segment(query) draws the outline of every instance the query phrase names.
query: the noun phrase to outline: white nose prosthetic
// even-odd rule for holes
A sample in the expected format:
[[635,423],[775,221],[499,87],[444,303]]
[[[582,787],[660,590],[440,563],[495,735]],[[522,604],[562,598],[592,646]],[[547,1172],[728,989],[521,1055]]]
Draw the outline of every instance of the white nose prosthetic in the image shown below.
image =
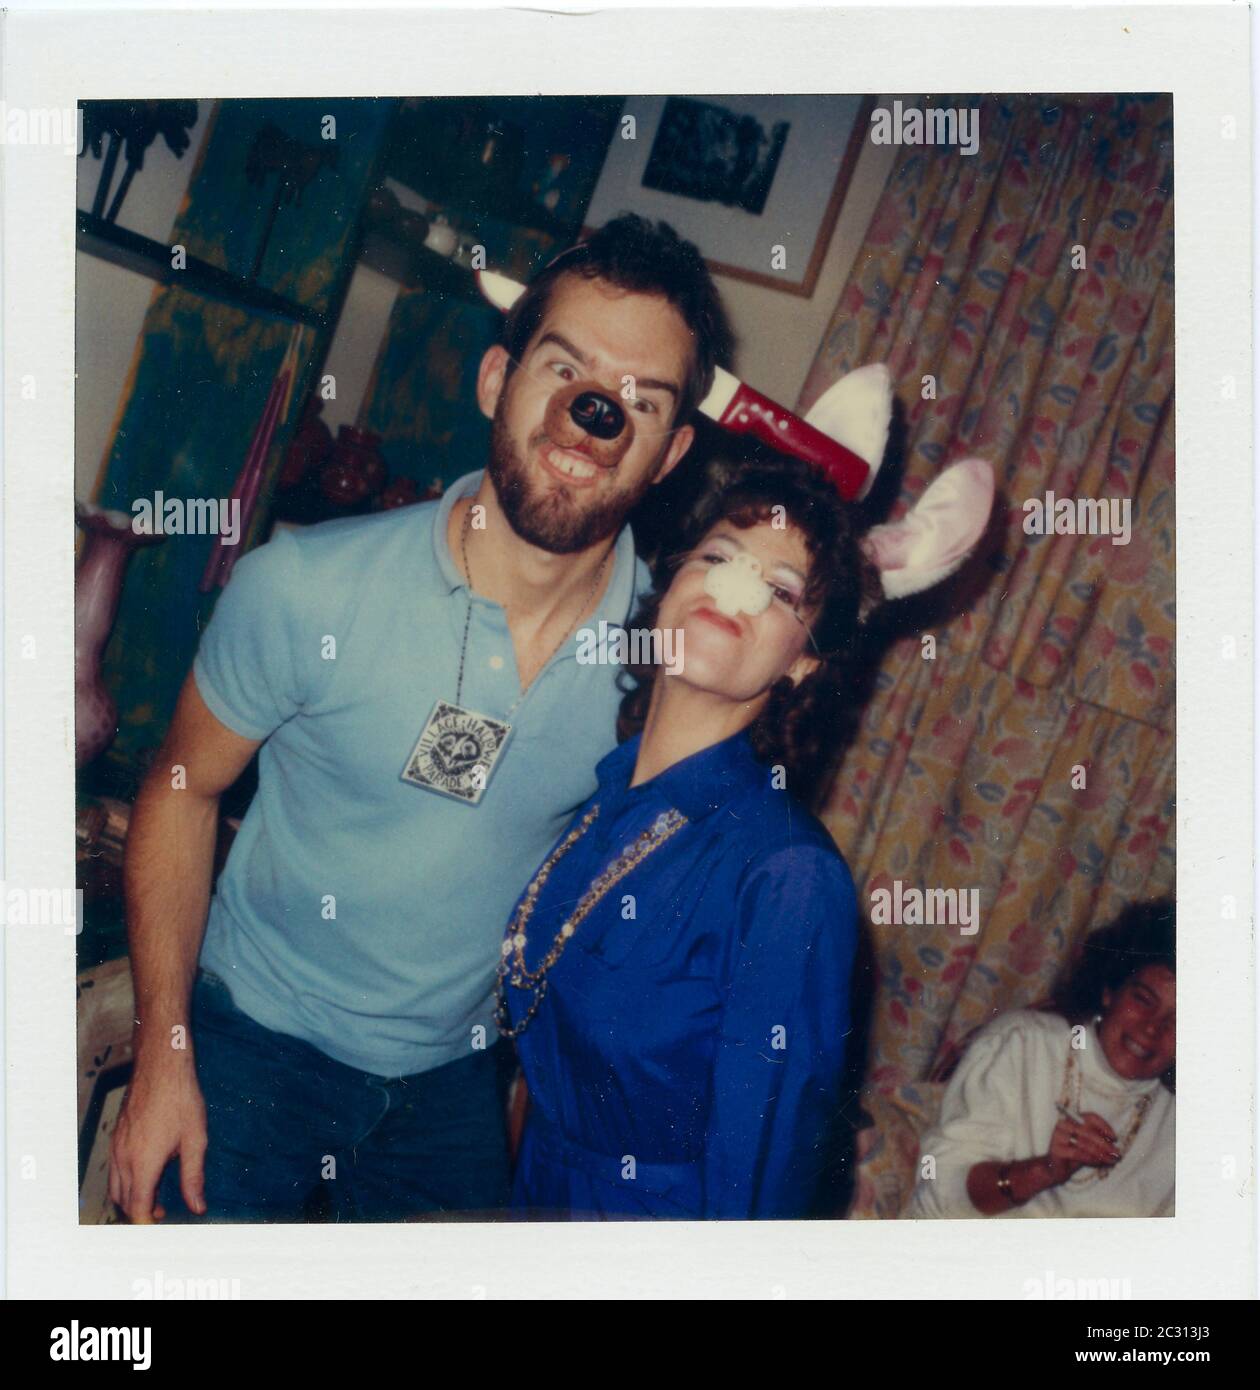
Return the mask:
[[705,592],[714,599],[719,613],[727,617],[737,617],[741,612],[755,616],[765,611],[771,602],[772,594],[771,588],[761,576],[761,565],[754,556],[738,552],[731,560],[712,566],[705,575],[704,586]]

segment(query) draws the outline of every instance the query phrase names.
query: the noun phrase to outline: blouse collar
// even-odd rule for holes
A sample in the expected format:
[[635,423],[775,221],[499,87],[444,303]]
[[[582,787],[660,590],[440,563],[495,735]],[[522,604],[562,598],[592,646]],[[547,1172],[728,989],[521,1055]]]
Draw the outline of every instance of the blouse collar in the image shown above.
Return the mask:
[[1082,1069],[1085,1080],[1097,1092],[1137,1096],[1152,1091],[1161,1084],[1161,1077],[1145,1079],[1129,1079],[1118,1074],[1107,1059],[1099,1036],[1096,1023],[1092,1022],[1088,1026],[1088,1034],[1085,1048],[1081,1050]]
[[596,769],[600,798],[619,797],[630,792],[651,792],[693,821],[720,809],[740,794],[755,789],[769,778],[769,770],[756,761],[746,729],[679,761],[639,787],[629,789],[642,734],[636,734],[601,760]]

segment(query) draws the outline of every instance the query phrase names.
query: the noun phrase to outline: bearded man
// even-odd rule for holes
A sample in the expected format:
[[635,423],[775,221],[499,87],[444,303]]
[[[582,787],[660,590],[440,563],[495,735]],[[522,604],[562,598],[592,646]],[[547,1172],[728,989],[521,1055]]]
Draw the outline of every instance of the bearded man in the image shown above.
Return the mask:
[[[626,215],[556,258],[528,286],[478,367],[477,404],[493,422],[488,467],[457,479],[440,501],[279,534],[239,562],[204,634],[162,749],[133,809],[125,871],[136,1016],[134,1075],[112,1146],[110,1194],[130,1220],[302,1221],[321,1190],[338,1219],[391,1221],[438,1211],[491,1212],[507,1204],[508,1170],[502,1098],[503,1044],[494,1042],[493,993],[505,922],[519,892],[576,808],[595,790],[595,764],[616,745],[617,667],[578,662],[579,625],[624,624],[649,583],[625,519],[642,496],[679,464],[694,439],[689,419],[730,350],[729,328],[699,252],[666,226]],[[258,788],[216,886],[211,879],[219,800],[260,748]]]

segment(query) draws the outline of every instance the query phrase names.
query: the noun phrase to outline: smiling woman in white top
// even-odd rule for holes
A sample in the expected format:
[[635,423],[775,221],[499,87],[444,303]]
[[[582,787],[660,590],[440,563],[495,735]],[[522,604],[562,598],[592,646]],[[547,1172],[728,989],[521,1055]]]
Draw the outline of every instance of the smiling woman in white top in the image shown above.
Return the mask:
[[1058,1011],[1019,1010],[1003,1015],[976,1035],[945,1090],[938,1121],[922,1140],[917,1185],[904,1215],[912,1217],[974,1217],[982,1215],[1036,1217],[1172,1216],[1174,1203],[1175,909],[1170,900],[1132,906],[1112,926],[1087,938],[1082,960],[1057,1001]]

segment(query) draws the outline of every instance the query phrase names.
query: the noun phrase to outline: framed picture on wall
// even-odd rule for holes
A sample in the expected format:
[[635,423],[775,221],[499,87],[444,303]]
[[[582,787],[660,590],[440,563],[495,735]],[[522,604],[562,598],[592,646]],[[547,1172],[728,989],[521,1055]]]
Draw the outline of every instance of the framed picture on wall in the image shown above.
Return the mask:
[[811,295],[870,122],[874,98],[842,95],[706,95],[628,98],[625,104],[585,218],[587,233],[625,210],[666,221],[699,247],[712,271],[804,297]]

